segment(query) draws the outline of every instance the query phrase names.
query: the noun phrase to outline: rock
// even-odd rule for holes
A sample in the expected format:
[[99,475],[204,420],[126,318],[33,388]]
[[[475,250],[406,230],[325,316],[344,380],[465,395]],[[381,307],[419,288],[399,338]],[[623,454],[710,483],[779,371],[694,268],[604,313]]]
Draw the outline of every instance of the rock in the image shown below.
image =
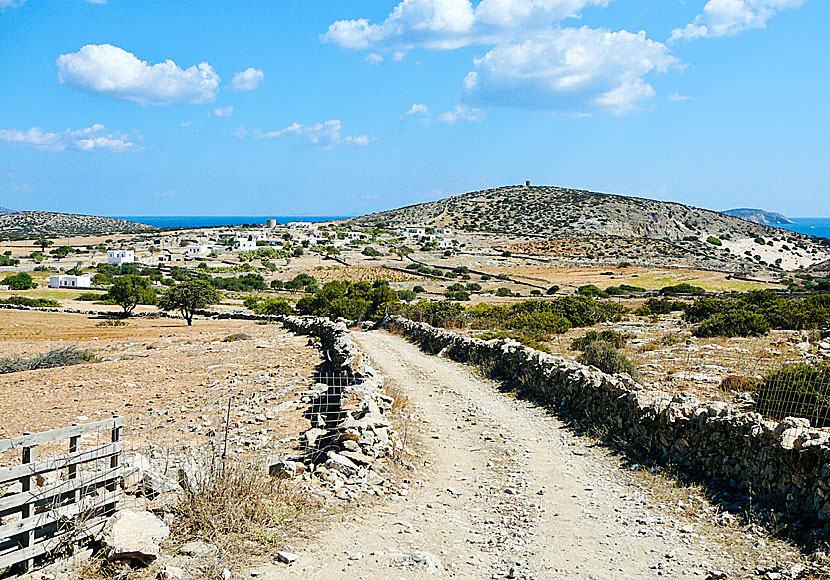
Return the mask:
[[307,471],[307,466],[300,462],[288,460],[283,460],[275,459],[269,464],[268,469],[269,475],[276,477],[287,478],[293,478]]
[[117,512],[109,519],[103,531],[102,542],[108,553],[108,560],[133,560],[147,566],[158,557],[161,542],[169,537],[170,531],[167,525],[150,512],[144,511],[137,512],[128,509]]
[[218,550],[216,546],[202,541],[193,541],[185,544],[179,548],[179,553],[191,557],[206,557],[217,553]]
[[290,565],[297,561],[299,559],[299,555],[290,552],[284,551],[278,551],[277,554],[277,560],[282,563]]
[[344,451],[339,454],[350,460],[357,465],[369,465],[373,464],[375,460],[373,458],[369,457],[358,451]]
[[358,470],[357,465],[345,456],[334,452],[328,452],[328,459],[325,464],[327,468],[338,471],[344,475],[349,476],[357,474]]
[[127,468],[127,472],[124,477],[124,483],[126,488],[139,487],[144,494],[151,499],[166,493],[178,493],[183,491],[181,486],[176,482],[170,478],[163,475],[154,469],[150,460],[146,457],[138,453],[136,453],[126,458],[124,463]]
[[440,559],[431,553],[424,551],[413,552],[413,553],[397,557],[393,560],[393,564],[402,567],[410,568],[430,574],[437,574],[443,572],[444,568]]

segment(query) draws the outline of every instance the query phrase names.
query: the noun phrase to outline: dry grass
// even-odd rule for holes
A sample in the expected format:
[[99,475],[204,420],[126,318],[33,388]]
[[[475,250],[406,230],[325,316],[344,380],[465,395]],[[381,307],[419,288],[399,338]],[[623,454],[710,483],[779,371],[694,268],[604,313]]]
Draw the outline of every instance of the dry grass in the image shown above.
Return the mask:
[[238,551],[246,540],[267,549],[281,547],[283,542],[295,532],[302,521],[319,511],[321,505],[313,496],[302,491],[297,482],[268,476],[262,464],[249,464],[242,461],[230,461],[226,463],[216,457],[207,466],[205,476],[196,479],[194,486],[187,490],[175,510],[175,523],[172,530],[173,541],[186,541],[197,537],[218,545],[220,551]]

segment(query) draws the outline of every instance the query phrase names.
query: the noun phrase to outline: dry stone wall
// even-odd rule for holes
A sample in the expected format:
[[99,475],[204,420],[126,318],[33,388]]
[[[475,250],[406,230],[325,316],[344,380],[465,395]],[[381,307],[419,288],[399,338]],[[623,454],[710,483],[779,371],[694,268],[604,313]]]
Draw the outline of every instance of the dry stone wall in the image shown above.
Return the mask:
[[625,375],[610,376],[595,369],[529,348],[509,339],[487,341],[462,336],[394,315],[387,322],[387,327],[402,334],[427,352],[442,353],[453,360],[481,367],[507,379],[511,384],[573,417],[588,420],[616,439],[620,439],[637,451],[661,462],[671,464],[711,483],[751,495],[753,503],[769,507],[780,513],[797,532],[820,539],[830,535],[830,432],[812,428],[806,419],[788,418],[781,422],[765,420],[759,413],[743,411],[730,403],[701,401],[689,393],[671,394],[646,388]]

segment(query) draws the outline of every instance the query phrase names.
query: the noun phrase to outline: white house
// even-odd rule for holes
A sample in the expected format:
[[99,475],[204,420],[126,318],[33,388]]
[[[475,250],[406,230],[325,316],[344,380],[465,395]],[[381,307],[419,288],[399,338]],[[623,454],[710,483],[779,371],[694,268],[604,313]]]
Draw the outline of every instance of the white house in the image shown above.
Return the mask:
[[191,258],[202,257],[210,255],[211,250],[210,246],[204,245],[191,245],[186,248],[187,257]]
[[135,262],[135,256],[133,250],[111,250],[107,252],[108,259],[108,263],[116,265],[120,264],[133,263]]
[[455,246],[456,242],[454,239],[448,238],[438,238],[436,241],[437,247],[440,249],[451,249]]
[[237,238],[234,248],[237,251],[255,251],[257,248],[256,241],[248,238]]
[[405,237],[419,239],[426,235],[426,228],[422,227],[407,227],[404,233]]
[[54,276],[50,276],[49,283],[50,288],[91,288],[91,279],[89,275],[56,275]]

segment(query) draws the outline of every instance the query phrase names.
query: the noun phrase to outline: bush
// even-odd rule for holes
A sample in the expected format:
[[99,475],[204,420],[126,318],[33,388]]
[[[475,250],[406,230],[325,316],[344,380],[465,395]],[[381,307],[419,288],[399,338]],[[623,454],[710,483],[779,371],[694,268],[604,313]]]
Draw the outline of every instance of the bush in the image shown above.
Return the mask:
[[381,285],[374,288],[367,282],[363,281],[359,282],[337,281],[327,283],[320,289],[310,296],[306,296],[297,303],[296,308],[301,315],[327,316],[332,318],[343,317],[351,320],[377,318],[383,315],[386,308],[395,306],[398,302],[397,294],[387,285]]
[[682,294],[685,295],[701,295],[705,293],[705,290],[701,287],[696,286],[686,283],[681,283],[679,284],[667,286],[660,289],[660,294],[665,296],[678,295]]
[[635,311],[635,314],[642,316],[663,315],[676,311],[683,311],[687,305],[680,301],[671,300],[668,298],[664,297],[660,299],[654,298],[649,298],[646,303]]
[[609,295],[594,284],[580,286],[577,290],[577,294],[584,296],[596,297],[607,298]]
[[129,315],[135,308],[139,304],[149,304],[151,305],[156,303],[156,292],[152,287],[149,279],[136,275],[125,275],[115,279],[112,285],[106,295],[106,299],[110,300],[114,303],[122,307],[125,315]]
[[584,336],[574,339],[572,342],[571,349],[585,351],[590,344],[599,340],[607,343],[615,348],[621,348],[625,346],[628,336],[610,329],[607,329],[600,332],[593,330],[588,330]]
[[633,377],[636,373],[632,361],[611,344],[602,340],[594,340],[587,345],[584,352],[578,358],[578,362],[586,365],[593,366],[608,374],[626,373]]
[[20,273],[6,276],[2,284],[7,286],[12,290],[26,290],[38,287],[36,282],[34,282],[30,274],[21,271]]
[[819,428],[830,426],[830,363],[821,363],[816,365],[806,364],[796,364],[786,365],[766,375],[754,391],[757,411],[770,418],[781,420],[789,416],[808,418],[813,426]]
[[523,345],[543,352],[550,353],[550,349],[544,344],[523,334],[514,332],[504,331],[489,331],[477,337],[483,340],[502,339],[511,339],[517,341]]
[[283,316],[292,314],[293,308],[291,304],[286,299],[280,298],[266,298],[262,299],[258,297],[250,296],[245,298],[243,302],[246,307],[251,309],[255,313],[260,315]]
[[98,360],[91,351],[78,349],[74,347],[67,347],[49,351],[49,352],[29,357],[12,357],[0,359],[0,374],[25,371],[38,369],[51,368],[75,365],[87,362],[93,362]]
[[546,292],[547,295],[555,295],[560,289],[561,288],[557,285],[553,285],[547,289]]
[[722,246],[722,241],[718,238],[713,236],[709,236],[706,241],[710,244],[717,246]]
[[763,315],[743,310],[737,310],[713,315],[700,323],[693,331],[694,336],[701,337],[712,337],[716,336],[733,337],[744,337],[765,335],[770,329],[770,325]]
[[418,293],[424,293],[427,291],[426,290],[423,286],[419,285],[417,285],[413,287],[413,292]]
[[496,290],[496,296],[503,297],[508,297],[512,295],[512,292],[510,288],[506,287],[501,287]]
[[3,304],[16,305],[29,307],[52,308],[58,308],[62,305],[55,300],[43,298],[32,298],[14,295],[6,299],[0,299],[0,303]]
[[456,291],[448,291],[444,294],[447,300],[462,301],[470,301],[470,295],[468,291],[462,290],[458,290]]

